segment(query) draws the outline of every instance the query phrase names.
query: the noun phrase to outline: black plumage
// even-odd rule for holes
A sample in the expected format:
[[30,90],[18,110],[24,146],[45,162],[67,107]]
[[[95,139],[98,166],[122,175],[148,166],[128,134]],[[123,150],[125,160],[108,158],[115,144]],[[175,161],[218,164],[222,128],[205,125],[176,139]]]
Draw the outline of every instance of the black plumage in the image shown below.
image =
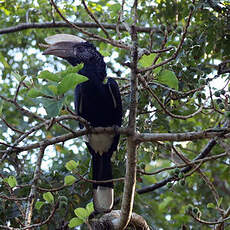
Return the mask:
[[[96,49],[93,45],[80,39],[77,37],[70,35],[61,34],[52,36],[47,39],[51,45],[43,54],[52,54],[65,59],[74,66],[80,63],[84,63],[84,67],[78,72],[87,77],[89,80],[76,86],[74,98],[76,113],[88,121],[94,127],[104,127],[121,126],[122,118],[122,106],[119,88],[115,80],[111,78],[106,79],[106,65],[101,54]],[[90,153],[92,156],[93,180],[99,181],[112,179],[111,157],[114,151],[116,151],[119,140],[119,134],[93,134],[88,135],[86,144]],[[94,202],[94,207],[96,211],[103,212],[109,211],[112,207],[113,203],[113,185],[112,181],[107,183],[93,184]],[[83,128],[82,123],[79,128]]]

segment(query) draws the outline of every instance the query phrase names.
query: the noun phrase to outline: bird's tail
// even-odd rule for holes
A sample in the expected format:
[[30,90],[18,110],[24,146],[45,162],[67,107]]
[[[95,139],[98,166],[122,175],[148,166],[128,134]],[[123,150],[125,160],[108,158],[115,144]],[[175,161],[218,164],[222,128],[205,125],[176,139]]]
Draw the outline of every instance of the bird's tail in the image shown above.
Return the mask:
[[[94,207],[95,211],[100,212],[108,212],[112,209],[114,200],[114,197],[113,182],[109,181],[111,182],[101,183],[94,183],[93,186],[93,197]],[[99,181],[112,180],[112,172],[111,159],[112,153],[108,152],[109,153],[104,153],[101,155],[97,153],[96,153],[91,149],[90,153],[92,154],[92,164],[93,180]]]

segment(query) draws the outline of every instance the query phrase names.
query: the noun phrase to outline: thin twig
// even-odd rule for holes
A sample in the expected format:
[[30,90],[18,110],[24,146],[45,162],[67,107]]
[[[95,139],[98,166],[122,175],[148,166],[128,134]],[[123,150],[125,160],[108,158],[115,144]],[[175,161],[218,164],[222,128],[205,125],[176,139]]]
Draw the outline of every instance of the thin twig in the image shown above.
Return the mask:
[[124,181],[125,178],[121,177],[123,178],[116,178],[108,180],[104,180],[100,181],[96,180],[98,181],[95,180],[87,179],[76,171],[74,171],[74,175],[75,173],[80,179],[90,183],[97,184],[103,183],[116,182]]
[[114,46],[128,50],[130,49],[128,45],[124,45],[124,43],[120,41],[111,40],[106,38],[101,37],[99,36],[94,33],[87,32],[87,31],[79,27],[68,20],[64,17],[53,0],[50,0],[50,1],[61,18],[68,24],[73,28],[88,36],[92,38],[95,38],[99,40],[113,45]]
[[[210,189],[215,199],[217,205],[218,207],[218,202],[220,198],[219,199],[219,195],[216,190],[213,184],[212,183],[204,173],[199,169],[197,169],[197,171],[201,176],[206,183]],[[178,156],[179,156],[181,160],[185,162],[187,164],[191,163],[189,162],[191,161],[182,154],[178,152],[176,148],[172,145],[172,148],[177,155]],[[199,162],[199,168],[203,163],[202,161],[200,164]]]
[[56,203],[52,210],[52,211],[48,217],[47,218],[47,219],[39,223],[30,225],[22,228],[19,230],[24,230],[36,228],[46,224],[51,220],[59,206],[59,203]]
[[12,130],[18,133],[23,134],[24,134],[24,132],[14,127],[12,126],[14,125],[9,124],[5,119],[1,117],[2,120],[6,125],[8,127]]
[[223,222],[218,224],[215,229],[216,230],[222,230],[223,228],[224,221],[229,220],[230,212],[230,207],[228,207],[228,208],[224,213],[224,214],[219,220],[219,221],[223,221]]
[[183,164],[176,165],[171,167],[167,167],[157,170],[153,172],[147,172],[140,170],[138,170],[138,172],[144,175],[155,175],[165,171],[167,171],[177,168],[183,168],[187,166],[192,166],[196,164],[202,163],[214,160],[225,157],[229,155],[229,153],[224,153],[217,155],[208,157],[201,159],[193,161]]
[[[187,34],[189,26],[190,26],[191,19],[193,14],[193,10],[190,10],[190,11],[187,22],[182,35],[181,38],[180,42],[174,54],[169,58],[157,64],[155,64],[149,67],[143,68],[138,70],[139,73],[144,73],[150,70],[152,70],[164,65],[170,62],[175,59],[178,55],[181,49]],[[193,4],[194,2],[194,0],[193,0]]]
[[[161,181],[151,185],[145,187],[137,190],[137,193],[139,194],[148,193],[146,192],[151,192],[166,185],[168,183],[175,180],[175,177],[173,176],[171,176],[167,178],[162,180]],[[212,138],[200,153],[193,161],[205,158],[210,152],[217,143],[216,138]],[[181,170],[181,172],[185,173],[189,172],[192,168],[192,166],[187,166]],[[224,127],[228,127],[229,122],[226,122],[224,126]]]
[[0,98],[5,101],[15,105],[16,108],[23,114],[34,119],[42,121],[46,121],[44,120],[46,119],[42,118],[36,114],[29,111],[30,110],[25,109],[22,107],[15,101],[9,98],[5,97],[1,95],[0,94]]
[[154,98],[158,103],[164,111],[165,113],[174,118],[186,120],[187,119],[193,117],[202,111],[204,107],[205,102],[209,99],[207,98],[205,101],[200,107],[198,110],[191,114],[185,116],[181,115],[177,115],[172,113],[168,110],[167,109],[157,96],[153,91],[148,85],[146,81],[142,76],[138,74],[138,78],[141,83],[146,90],[148,90],[148,91]]
[[16,102],[19,91],[22,85],[22,81],[20,82],[19,83],[19,84],[16,90],[16,91],[14,98],[15,103]]
[[123,22],[123,14],[124,8],[125,0],[122,0],[121,8],[119,12],[118,19],[116,25],[116,32],[119,39],[121,39],[120,30],[120,25],[122,20]]
[[90,11],[85,2],[85,0],[82,0],[83,5],[85,9],[89,15],[95,22],[102,30],[105,34],[108,39],[111,40],[111,38],[107,31],[106,30],[103,26],[97,19],[91,11]]
[[[23,218],[25,218],[25,213],[22,205],[20,205],[22,204],[18,202],[21,200],[18,200],[14,193],[13,189],[7,184],[9,183],[4,182],[4,179],[3,182],[9,192],[11,196],[11,199],[14,199],[14,201],[20,212]],[[3,180],[4,178],[4,177],[1,173],[0,176]]]
[[174,94],[180,95],[180,97],[184,97],[182,98],[186,97],[191,94],[195,93],[195,92],[203,90],[205,86],[202,86],[198,88],[186,91],[185,92],[176,90],[172,88],[167,87],[167,86],[160,83],[156,81],[152,81],[147,84],[149,85],[155,85],[167,90],[173,93]]
[[23,201],[28,200],[28,197],[13,197],[15,196],[11,197],[5,195],[1,195],[0,193],[0,198],[3,199],[8,200],[19,201]]
[[220,221],[206,221],[199,218],[192,214],[190,214],[194,219],[200,223],[207,225],[212,225],[221,224],[226,221],[230,219],[230,217],[224,219]]

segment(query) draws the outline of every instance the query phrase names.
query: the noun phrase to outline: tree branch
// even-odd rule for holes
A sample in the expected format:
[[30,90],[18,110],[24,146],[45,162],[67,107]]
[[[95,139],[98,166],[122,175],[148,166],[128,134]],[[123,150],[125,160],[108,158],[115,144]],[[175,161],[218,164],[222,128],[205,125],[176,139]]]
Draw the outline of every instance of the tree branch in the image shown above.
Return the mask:
[[59,15],[63,20],[73,28],[82,33],[90,37],[90,38],[94,38],[98,40],[102,41],[106,43],[108,43],[114,46],[128,50],[129,50],[129,46],[124,44],[122,41],[118,41],[106,38],[100,37],[102,36],[97,35],[94,33],[89,32],[77,26],[71,22],[66,19],[62,14],[53,0],[50,0],[51,4],[52,4]]
[[33,207],[35,200],[37,188],[37,182],[40,177],[40,173],[42,160],[44,155],[45,147],[46,146],[41,146],[40,149],[38,156],[38,157],[35,170],[34,175],[32,182],[32,184],[30,192],[28,199],[27,207],[26,211],[25,226],[27,226],[31,225],[31,222],[33,214]]
[[138,170],[138,173],[145,175],[155,175],[160,173],[163,172],[174,169],[179,168],[183,168],[189,166],[193,166],[193,165],[202,163],[203,164],[205,162],[211,161],[228,156],[230,154],[226,152],[224,153],[208,157],[204,157],[206,158],[190,161],[190,162],[177,165],[169,167],[165,167],[161,169],[157,170],[153,172],[147,172],[140,170]]
[[97,19],[91,11],[90,11],[85,2],[85,0],[82,0],[83,5],[88,14],[102,30],[105,34],[107,38],[111,40],[110,36],[103,26]]
[[131,131],[132,135],[127,138],[127,151],[126,172],[124,189],[121,207],[121,218],[119,222],[119,226],[118,229],[125,229],[127,226],[131,218],[134,200],[135,189],[136,183],[136,174],[137,152],[137,146],[135,140],[136,125],[137,103],[137,92],[138,94],[137,86],[138,82],[137,81],[137,73],[138,51],[138,41],[137,32],[135,28],[137,21],[137,8],[138,2],[139,1],[135,0],[133,5],[134,15],[133,25],[131,27],[131,36],[132,40],[131,55],[131,98],[129,112],[129,122],[128,126]]
[[[147,192],[151,192],[157,189],[166,185],[167,183],[172,181],[176,179],[172,176],[171,176],[159,182],[149,186],[147,186],[143,188],[137,190],[136,192],[140,194],[146,193]],[[201,152],[197,157],[195,157],[193,161],[197,161],[197,160],[205,158],[211,151],[216,144],[217,144],[216,137],[212,139],[211,139]],[[192,166],[188,166],[181,170],[181,172],[186,173],[190,171],[193,167]],[[224,124],[223,128],[228,128],[230,123],[230,120],[227,120]]]
[[[93,230],[98,230],[98,229],[102,230],[106,230],[111,229],[118,230],[119,228],[118,224],[119,220],[120,219],[122,214],[120,210],[114,210],[109,213],[104,215],[98,220],[92,220],[89,222]],[[131,218],[129,224],[129,229],[138,230],[150,230],[149,226],[148,225],[142,216],[135,214],[137,213],[132,213]]]
[[136,140],[138,143],[145,142],[168,141],[189,141],[194,140],[207,138],[207,139],[215,137],[226,138],[228,138],[228,134],[230,133],[230,129],[228,128],[221,128],[223,129],[210,130],[210,129],[202,131],[197,132],[177,133],[146,133],[136,134]]
[[[175,177],[173,176],[171,176],[161,181],[149,186],[147,186],[143,188],[137,190],[137,193],[139,194],[148,193],[146,192],[151,192],[166,185],[167,183],[175,180]],[[216,144],[217,143],[215,139],[210,140],[203,150],[193,161],[201,159],[205,157],[209,154],[212,149]],[[181,172],[185,173],[189,172],[192,168],[192,166],[188,166],[181,170]]]
[[[60,136],[55,137],[48,139],[44,139],[38,142],[20,147],[15,146],[10,148],[6,150],[0,150],[0,153],[4,153],[6,156],[10,154],[15,152],[19,153],[20,152],[38,148],[40,147],[40,144],[47,146],[56,144],[62,142],[88,134],[92,133],[96,134],[101,133],[108,133],[113,134],[116,132],[127,136],[134,135],[133,137],[135,140],[136,144],[143,142],[169,141],[190,141],[200,139],[207,139],[216,137],[225,138],[229,138],[230,128],[211,129],[197,132],[177,133],[141,133],[143,134],[135,133],[133,134],[129,128],[118,128],[115,131],[113,127],[106,128],[102,127],[92,128],[89,129],[82,129],[75,132],[68,133]],[[5,158],[3,156],[0,162]]]
[[[178,55],[181,49],[187,34],[189,26],[190,26],[191,18],[192,18],[193,10],[190,10],[190,11],[186,25],[184,29],[184,31],[181,37],[180,43],[179,44],[174,54],[169,58],[157,64],[153,64],[152,66],[144,68],[138,70],[139,73],[144,73],[150,70],[156,69],[156,68],[164,65],[170,62],[175,59]],[[194,0],[193,0],[193,2],[194,4]]]
[[[11,27],[0,29],[0,34],[6,34],[18,32],[25,30],[32,29],[41,29],[60,28],[68,28],[70,27],[69,24],[63,21],[58,21],[56,22],[52,22],[32,23],[22,23]],[[83,22],[72,23],[80,28],[83,28],[96,29],[100,27],[95,23],[90,22],[86,22],[82,23]],[[154,31],[154,33],[160,33],[160,30],[156,27],[146,27],[136,26],[137,33],[138,32],[145,33],[149,33],[152,31]],[[102,23],[100,24],[106,29],[112,30],[116,31],[116,24],[112,24]],[[119,31],[127,31],[126,27],[121,25],[119,25]]]
[[207,97],[206,101],[203,104],[198,110],[193,113],[186,116],[174,114],[169,111],[160,100],[153,91],[148,85],[144,78],[139,75],[138,74],[138,78],[145,89],[150,92],[150,93],[153,97],[158,103],[167,115],[168,115],[174,118],[181,119],[185,120],[194,116],[201,112],[203,108],[205,103],[208,99]]

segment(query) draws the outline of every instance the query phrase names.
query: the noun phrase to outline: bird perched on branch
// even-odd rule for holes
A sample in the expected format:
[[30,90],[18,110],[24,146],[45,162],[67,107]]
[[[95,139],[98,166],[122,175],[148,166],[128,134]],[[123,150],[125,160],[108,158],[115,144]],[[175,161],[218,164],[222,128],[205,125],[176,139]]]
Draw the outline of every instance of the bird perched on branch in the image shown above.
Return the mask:
[[[86,76],[89,80],[76,86],[74,100],[76,113],[88,121],[94,127],[104,127],[121,126],[122,118],[122,107],[121,98],[118,86],[115,80],[109,77],[105,82],[106,74],[106,65],[101,54],[96,49],[92,44],[76,36],[65,34],[57,34],[44,39],[50,45],[44,52],[45,55],[54,55],[64,59],[74,66],[81,63],[84,63],[84,67],[78,72],[82,75]],[[92,156],[92,164],[93,180],[99,181],[112,180],[112,176],[111,157],[114,151],[116,151],[119,140],[119,134],[88,134],[86,144],[90,153]],[[94,207],[97,212],[107,212],[111,210],[113,205],[113,182],[111,181],[104,183],[93,183],[93,195]],[[82,123],[79,128],[83,128]]]

